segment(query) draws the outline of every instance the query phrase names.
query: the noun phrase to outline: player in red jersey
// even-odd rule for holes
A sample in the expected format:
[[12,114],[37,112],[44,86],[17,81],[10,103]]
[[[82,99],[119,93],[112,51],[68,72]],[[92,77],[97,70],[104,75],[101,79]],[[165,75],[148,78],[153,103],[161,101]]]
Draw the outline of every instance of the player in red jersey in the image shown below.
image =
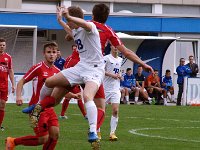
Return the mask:
[[[99,32],[101,44],[102,52],[104,56],[105,45],[106,46],[109,41],[114,47],[115,47],[127,58],[132,61],[141,65],[146,71],[150,71],[153,72],[153,71],[152,67],[144,63],[134,52],[129,49],[125,47],[119,38],[116,34],[112,29],[112,28],[108,26],[105,24],[106,22],[110,11],[108,6],[102,3],[101,4],[97,4],[93,7],[92,14],[92,18],[93,22],[96,26]],[[105,114],[105,97],[103,85],[101,85],[95,97],[95,104],[97,105],[98,111],[98,115],[97,128],[100,128],[104,120]],[[100,139],[100,133],[98,133]]]
[[[35,135],[19,137],[15,138],[9,137],[6,140],[6,150],[13,150],[17,145],[32,146],[42,145],[43,143],[43,150],[54,150],[58,139],[59,133],[59,126],[57,116],[53,108],[53,107],[45,109],[41,114],[37,127],[34,128]],[[46,79],[47,78],[56,74],[60,71],[55,65],[54,67],[54,62],[57,56],[57,45],[55,42],[51,42],[44,45],[44,51],[43,49],[44,57],[44,61],[37,64],[32,67],[24,76],[18,83],[17,86],[16,94],[17,94],[16,100],[16,104],[20,107],[23,103],[22,93],[23,85],[30,81],[34,82],[33,83],[33,94],[31,99],[29,103],[29,106],[37,103],[39,99],[40,95],[40,91]]]
[[5,112],[6,100],[7,102],[8,96],[8,75],[9,77],[12,85],[12,92],[13,94],[15,90],[14,77],[14,73],[12,65],[12,58],[9,54],[5,53],[6,47],[6,40],[2,38],[0,38],[0,127],[3,132],[4,128],[3,126],[2,128],[2,123],[4,118]]
[[[64,66],[65,69],[68,68],[75,66],[80,60],[79,55],[77,51],[77,47],[76,45],[72,45],[72,56],[71,54],[68,58],[67,56]],[[68,96],[65,96],[65,98],[62,104],[62,108],[61,113],[59,117],[62,119],[66,119],[69,117],[65,116],[65,113],[69,105],[70,98],[69,100]],[[78,104],[78,105],[81,111],[83,116],[87,119],[86,113],[84,107],[82,100],[83,99],[79,99],[77,100]],[[81,92],[79,85],[77,85],[73,87],[70,91],[72,93],[76,94]]]

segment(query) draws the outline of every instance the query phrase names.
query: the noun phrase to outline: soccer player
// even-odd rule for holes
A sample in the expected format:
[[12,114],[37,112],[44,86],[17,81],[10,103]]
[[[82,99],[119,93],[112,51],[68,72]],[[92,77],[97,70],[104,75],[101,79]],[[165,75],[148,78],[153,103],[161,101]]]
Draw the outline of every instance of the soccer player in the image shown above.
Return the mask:
[[8,54],[5,52],[6,48],[6,40],[4,38],[0,38],[0,128],[3,132],[4,128],[2,125],[3,119],[4,119],[5,111],[6,102],[8,98],[8,76],[9,76],[11,83],[12,89],[12,93],[14,93],[15,89],[14,77],[14,73],[12,63],[12,57]]
[[118,57],[118,51],[115,47],[111,45],[111,54],[104,56],[105,66],[105,71],[104,86],[105,93],[106,99],[106,104],[111,103],[112,107],[112,114],[110,122],[110,135],[109,139],[112,141],[116,141],[118,139],[115,133],[117,127],[118,121],[118,116],[120,100],[121,95],[120,88],[120,79],[121,81],[120,69],[122,62],[122,58],[120,57]]
[[61,70],[63,70],[64,64],[65,64],[65,60],[61,55],[61,53],[59,49],[57,51],[57,57],[54,63],[55,66]]
[[[41,113],[39,123],[38,121],[38,126],[34,128],[35,135],[32,135],[14,138],[10,137],[7,137],[6,142],[6,150],[14,150],[15,146],[21,145],[28,146],[35,146],[44,144],[43,146],[43,150],[54,150],[55,147],[58,139],[59,133],[59,128],[57,116],[53,108],[54,107],[50,108],[47,108]],[[53,42],[44,45],[43,52],[44,57],[44,61],[41,62],[35,65],[26,73],[22,79],[18,82],[16,92],[16,103],[19,107],[23,104],[22,91],[24,84],[31,81],[33,82],[33,94],[31,99],[29,103],[29,106],[38,102],[40,94],[40,91],[44,83],[47,78],[56,74],[60,71],[57,67],[54,66],[54,62],[57,56],[57,44]]]
[[79,84],[85,84],[83,92],[83,96],[88,119],[89,123],[89,129],[88,140],[95,148],[99,148],[99,144],[96,130],[97,126],[97,109],[95,104],[93,100],[96,93],[99,87],[102,82],[105,75],[104,65],[104,61],[103,56],[101,50],[101,46],[100,42],[99,33],[94,23],[90,22],[86,22],[83,18],[84,15],[81,8],[77,6],[72,6],[68,8],[58,8],[58,13],[62,13],[68,22],[66,23],[68,24],[67,29],[67,33],[73,37],[77,45],[80,59],[79,63],[73,67],[66,69],[55,75],[47,79],[41,91],[41,99],[40,103],[35,106],[33,111],[31,115],[31,120],[34,126],[36,126],[38,122],[38,118],[42,110],[47,107],[54,106],[60,103],[61,100],[68,90],[73,86]]
[[[74,45],[72,45],[72,55],[70,55],[70,56],[66,58],[66,63],[65,61],[64,67],[65,69],[75,66],[80,60],[79,55],[77,51],[77,47],[74,43]],[[69,100],[68,96],[65,96],[65,98],[62,104],[62,108],[61,113],[59,117],[62,119],[66,119],[69,117],[65,116],[65,112],[66,112],[69,105],[70,98]],[[83,117],[87,119],[86,113],[84,107],[84,105],[81,98],[77,99],[78,105],[82,113]],[[74,86],[70,91],[72,95],[72,93],[76,94],[81,92],[79,85]]]

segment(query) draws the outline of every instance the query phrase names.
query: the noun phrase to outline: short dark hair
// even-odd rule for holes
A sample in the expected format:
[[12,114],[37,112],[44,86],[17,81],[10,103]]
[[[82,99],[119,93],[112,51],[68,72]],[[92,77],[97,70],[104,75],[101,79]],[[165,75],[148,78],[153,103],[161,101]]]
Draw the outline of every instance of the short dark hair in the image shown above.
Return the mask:
[[154,72],[158,72],[158,69],[154,69]]
[[171,72],[168,68],[166,71],[166,73]]
[[138,64],[138,68],[143,66],[139,65]]
[[107,20],[108,16],[110,12],[110,10],[108,6],[106,4],[100,3],[101,4],[96,4],[93,8],[92,13],[94,22],[95,21],[96,21],[100,23],[105,23]]
[[7,41],[3,38],[0,38],[0,42],[5,42]]
[[127,68],[126,71],[128,71],[133,70],[131,68]]
[[58,48],[58,46],[56,42],[51,42],[44,44],[43,49],[43,51],[44,53],[47,47],[52,48],[56,48],[54,47]]
[[71,16],[83,19],[84,18],[84,14],[82,10],[79,6],[71,6],[67,8],[69,9],[68,10],[70,15]]

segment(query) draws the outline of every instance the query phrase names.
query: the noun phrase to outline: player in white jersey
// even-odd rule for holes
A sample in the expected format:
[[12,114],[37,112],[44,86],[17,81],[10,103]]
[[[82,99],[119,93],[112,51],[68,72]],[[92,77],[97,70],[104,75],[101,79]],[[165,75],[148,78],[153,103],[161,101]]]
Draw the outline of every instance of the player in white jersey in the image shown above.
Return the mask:
[[72,6],[68,8],[63,8],[58,7],[57,12],[57,16],[64,16],[68,22],[65,30],[69,35],[74,37],[75,43],[77,44],[79,53],[80,59],[79,63],[73,67],[64,70],[54,76],[51,77],[46,80],[44,85],[41,90],[41,98],[40,96],[41,101],[34,108],[31,115],[31,120],[32,124],[36,126],[38,121],[39,116],[42,110],[48,107],[54,106],[60,103],[61,99],[66,95],[67,89],[69,89],[74,85],[81,84],[85,84],[83,92],[83,97],[85,104],[90,130],[89,128],[88,141],[93,145],[94,149],[98,149],[99,147],[98,139],[96,131],[97,125],[97,109],[95,104],[93,100],[96,93],[100,85],[103,81],[105,74],[104,66],[104,61],[103,56],[101,52],[101,47],[99,35],[98,31],[94,23],[90,22],[86,22],[83,18],[84,16],[81,8],[77,6]]
[[110,135],[109,139],[112,141],[116,141],[118,139],[115,133],[117,127],[118,121],[118,116],[120,100],[121,95],[120,88],[120,81],[121,79],[120,70],[122,62],[122,58],[120,57],[118,57],[118,50],[113,46],[111,46],[111,54],[104,56],[105,66],[105,75],[106,75],[103,82],[104,84],[105,95],[106,99],[106,103],[111,103],[112,107],[112,114],[110,122]]

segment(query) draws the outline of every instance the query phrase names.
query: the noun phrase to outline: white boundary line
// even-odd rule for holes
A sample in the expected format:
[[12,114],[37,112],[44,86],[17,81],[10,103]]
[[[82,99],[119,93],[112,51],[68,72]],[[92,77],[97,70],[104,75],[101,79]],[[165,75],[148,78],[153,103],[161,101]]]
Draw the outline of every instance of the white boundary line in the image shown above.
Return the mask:
[[171,128],[175,129],[173,128],[182,129],[180,128],[185,129],[200,129],[200,127],[162,127],[160,128],[142,128],[129,130],[129,133],[140,136],[155,138],[157,138],[169,140],[174,140],[186,142],[191,142],[200,143],[200,140],[183,139],[179,138],[171,137],[166,137],[158,135],[152,135],[140,133],[137,132],[139,131],[152,130],[156,130],[171,129]]
[[200,120],[185,120],[171,119],[164,119],[150,118],[136,117],[128,117],[126,118],[133,119],[140,119],[153,120],[157,120],[168,121],[181,122],[193,122],[191,123],[198,122],[196,123],[200,122]]

